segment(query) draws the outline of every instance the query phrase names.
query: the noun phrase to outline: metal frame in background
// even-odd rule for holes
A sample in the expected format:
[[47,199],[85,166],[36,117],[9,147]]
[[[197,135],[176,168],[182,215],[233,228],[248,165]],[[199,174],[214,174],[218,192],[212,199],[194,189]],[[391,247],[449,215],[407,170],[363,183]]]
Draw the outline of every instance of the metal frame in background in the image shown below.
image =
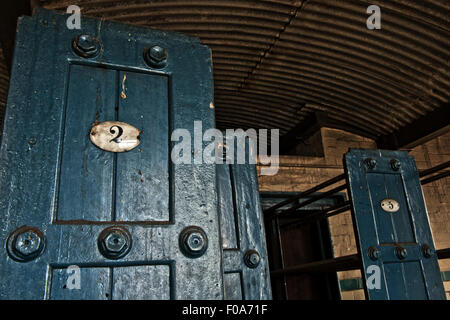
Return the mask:
[[[287,215],[297,218],[293,225],[308,223],[323,219],[351,210],[351,202],[348,201],[332,206],[310,215],[305,215],[301,213],[300,209],[314,202],[331,196],[341,191],[349,189],[347,183],[342,184],[327,191],[310,197],[313,194],[328,187],[331,187],[346,179],[346,174],[341,174],[322,183],[268,208],[263,211],[267,231],[271,227],[275,227],[274,235],[280,249],[280,268],[271,271],[271,277],[283,277],[282,284],[286,285],[285,276],[290,274],[313,273],[322,273],[337,272],[361,269],[362,267],[361,258],[359,254],[355,254],[303,264],[293,266],[285,267],[283,261],[283,253],[280,241],[280,227],[278,221],[279,218]],[[446,177],[450,176],[450,170],[444,170],[450,167],[450,160],[434,167],[418,172],[422,186]],[[450,248],[436,250],[437,259],[450,259]],[[291,205],[288,209],[282,210],[282,208]],[[308,200],[299,201],[306,198]]]

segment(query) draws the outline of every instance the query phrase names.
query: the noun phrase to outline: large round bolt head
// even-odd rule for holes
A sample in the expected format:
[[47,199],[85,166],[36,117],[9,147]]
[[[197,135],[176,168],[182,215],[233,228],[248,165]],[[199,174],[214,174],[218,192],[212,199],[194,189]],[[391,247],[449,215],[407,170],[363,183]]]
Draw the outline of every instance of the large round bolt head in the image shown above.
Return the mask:
[[110,232],[104,240],[106,249],[111,252],[119,253],[126,249],[127,245],[126,239],[125,238],[122,234],[114,232]]
[[401,247],[396,247],[395,252],[398,258],[401,259],[405,259],[407,256],[407,250],[405,248]]
[[204,240],[201,234],[199,233],[193,233],[189,235],[186,240],[187,241],[187,245],[191,251],[201,251],[204,246]]
[[118,259],[124,257],[130,251],[132,242],[131,237],[127,229],[120,227],[111,227],[102,231],[98,239],[98,247],[101,254],[107,258],[112,259]]
[[400,161],[396,159],[393,159],[390,161],[391,167],[394,171],[398,171],[399,170],[401,166],[401,162]]
[[93,57],[99,53],[100,51],[101,46],[99,41],[95,38],[89,35],[79,35],[74,38],[72,44],[73,49],[75,53],[82,57],[87,58]]
[[41,254],[44,249],[45,245],[45,240],[44,236],[42,232],[36,228],[24,226],[17,229],[8,237],[7,244],[7,251],[10,257],[15,260],[19,262],[25,262],[30,261],[36,258]]
[[149,54],[150,58],[151,58],[157,61],[161,61],[167,58],[167,53],[165,49],[157,45],[151,47],[148,54]]
[[432,248],[425,244],[422,246],[422,250],[423,254],[426,258],[430,258],[433,254],[433,252]]
[[190,258],[196,258],[202,256],[205,252],[207,248],[208,244],[208,240],[205,232],[200,227],[191,226],[186,228],[180,233],[179,240],[179,245],[181,250],[184,255]]
[[376,159],[368,158],[364,160],[364,162],[370,169],[374,169],[376,167],[377,163]]
[[259,253],[255,250],[249,250],[245,253],[244,257],[244,261],[246,265],[250,268],[256,268],[259,264],[261,259]]
[[158,45],[154,45],[154,46],[147,48],[144,52],[144,58],[147,64],[152,67],[155,68],[163,68],[165,65],[166,67],[168,55],[166,49]]
[[34,231],[29,230],[17,236],[14,247],[16,251],[20,252],[23,256],[28,256],[38,251],[41,243],[41,239],[40,238]]
[[376,247],[372,246],[368,249],[368,254],[370,258],[371,259],[375,261],[375,260],[379,259],[380,255],[380,251]]

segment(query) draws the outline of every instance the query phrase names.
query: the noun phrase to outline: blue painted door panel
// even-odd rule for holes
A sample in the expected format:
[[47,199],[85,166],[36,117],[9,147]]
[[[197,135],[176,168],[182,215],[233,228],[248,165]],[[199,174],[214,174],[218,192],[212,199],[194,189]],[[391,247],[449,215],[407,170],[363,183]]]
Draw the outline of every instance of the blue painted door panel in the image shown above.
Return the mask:
[[[352,204],[352,214],[359,251],[363,264],[362,272],[365,278],[374,281],[374,272],[371,265],[379,267],[381,279],[379,289],[375,287],[370,288],[366,285],[366,296],[370,299],[378,300],[413,299],[445,299],[445,295],[425,204],[417,170],[414,159],[405,151],[364,150],[352,149],[344,156],[344,162],[348,178],[348,182]],[[399,208],[397,212],[389,212],[383,209],[381,202],[386,199],[392,199],[398,202]]]
[[[205,130],[214,127],[214,112],[209,107],[212,99],[211,51],[195,39],[182,35],[82,17],[82,30],[69,30],[66,26],[66,16],[38,8],[33,17],[24,17],[19,20],[14,59],[0,154],[0,237],[3,247],[0,251],[0,299],[223,299],[223,282],[215,164],[175,165],[170,160],[170,133],[175,128],[185,128],[193,132],[194,120],[201,120]],[[93,124],[115,120],[128,123],[141,130],[139,147],[124,153],[113,153],[101,150],[90,142],[89,133]],[[128,254],[114,259],[101,254],[97,240],[104,230],[112,227],[121,227],[122,239],[127,239]],[[188,226],[200,227],[207,236],[207,251],[201,256],[193,259],[181,251],[179,243],[180,233]],[[78,34],[87,34],[97,38],[102,47],[98,55],[92,58],[83,58],[73,52],[72,41]],[[156,44],[164,47],[168,54],[168,65],[161,69],[148,67],[143,57],[145,49]],[[80,289],[67,288],[69,265],[79,266],[81,278]],[[16,257],[10,254],[16,244],[39,248],[37,256]],[[24,225],[34,232],[11,237],[12,232]],[[32,234],[41,234],[41,241]]]
[[[217,181],[219,202],[220,227],[223,252],[224,282],[224,298],[228,300],[264,300],[272,298],[270,282],[270,277],[261,204],[259,195],[256,165],[249,162],[247,157],[244,162],[238,164],[236,160],[228,156],[227,163],[217,165]],[[237,144],[239,139],[235,137],[227,137],[226,140],[230,145],[233,138],[234,154],[237,155]],[[248,139],[245,143],[246,156],[250,153]]]
[[[268,265],[264,226],[262,218],[262,211],[259,196],[255,164],[222,164],[217,166],[217,171],[219,202],[219,209],[223,252],[225,300],[260,300],[271,299],[270,275]],[[257,266],[249,265],[245,262],[249,252],[258,255],[260,260]]]
[[103,151],[94,146],[85,136],[94,122],[115,119],[115,95],[111,94],[116,86],[117,78],[114,70],[103,70],[94,67],[79,65],[69,65],[67,104],[63,121],[64,133],[62,138],[60,172],[57,178],[57,202],[58,206],[57,215],[53,220],[60,221],[82,220],[89,221],[106,221],[110,220],[112,209],[111,196],[113,192],[113,173],[115,154]]

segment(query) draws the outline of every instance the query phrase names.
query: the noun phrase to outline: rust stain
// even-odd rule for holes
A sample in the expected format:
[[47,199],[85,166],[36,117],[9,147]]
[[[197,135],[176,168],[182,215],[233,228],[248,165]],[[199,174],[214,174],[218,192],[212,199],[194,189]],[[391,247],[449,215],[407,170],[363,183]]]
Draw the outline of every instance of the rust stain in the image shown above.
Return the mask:
[[126,90],[125,88],[126,74],[124,74],[122,82],[122,88],[121,97],[122,99],[126,99],[126,97],[127,97],[125,92]]

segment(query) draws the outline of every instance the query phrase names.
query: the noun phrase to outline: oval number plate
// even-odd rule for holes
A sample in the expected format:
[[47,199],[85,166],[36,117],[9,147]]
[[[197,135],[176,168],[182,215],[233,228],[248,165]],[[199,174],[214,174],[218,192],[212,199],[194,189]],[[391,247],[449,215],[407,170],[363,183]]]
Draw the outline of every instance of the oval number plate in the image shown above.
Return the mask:
[[140,144],[140,130],[129,124],[117,121],[107,121],[93,125],[90,132],[90,139],[94,145],[105,151],[116,152],[125,152],[131,150]]
[[381,207],[384,211],[392,213],[397,212],[399,209],[399,204],[396,200],[390,199],[385,199],[381,201]]

